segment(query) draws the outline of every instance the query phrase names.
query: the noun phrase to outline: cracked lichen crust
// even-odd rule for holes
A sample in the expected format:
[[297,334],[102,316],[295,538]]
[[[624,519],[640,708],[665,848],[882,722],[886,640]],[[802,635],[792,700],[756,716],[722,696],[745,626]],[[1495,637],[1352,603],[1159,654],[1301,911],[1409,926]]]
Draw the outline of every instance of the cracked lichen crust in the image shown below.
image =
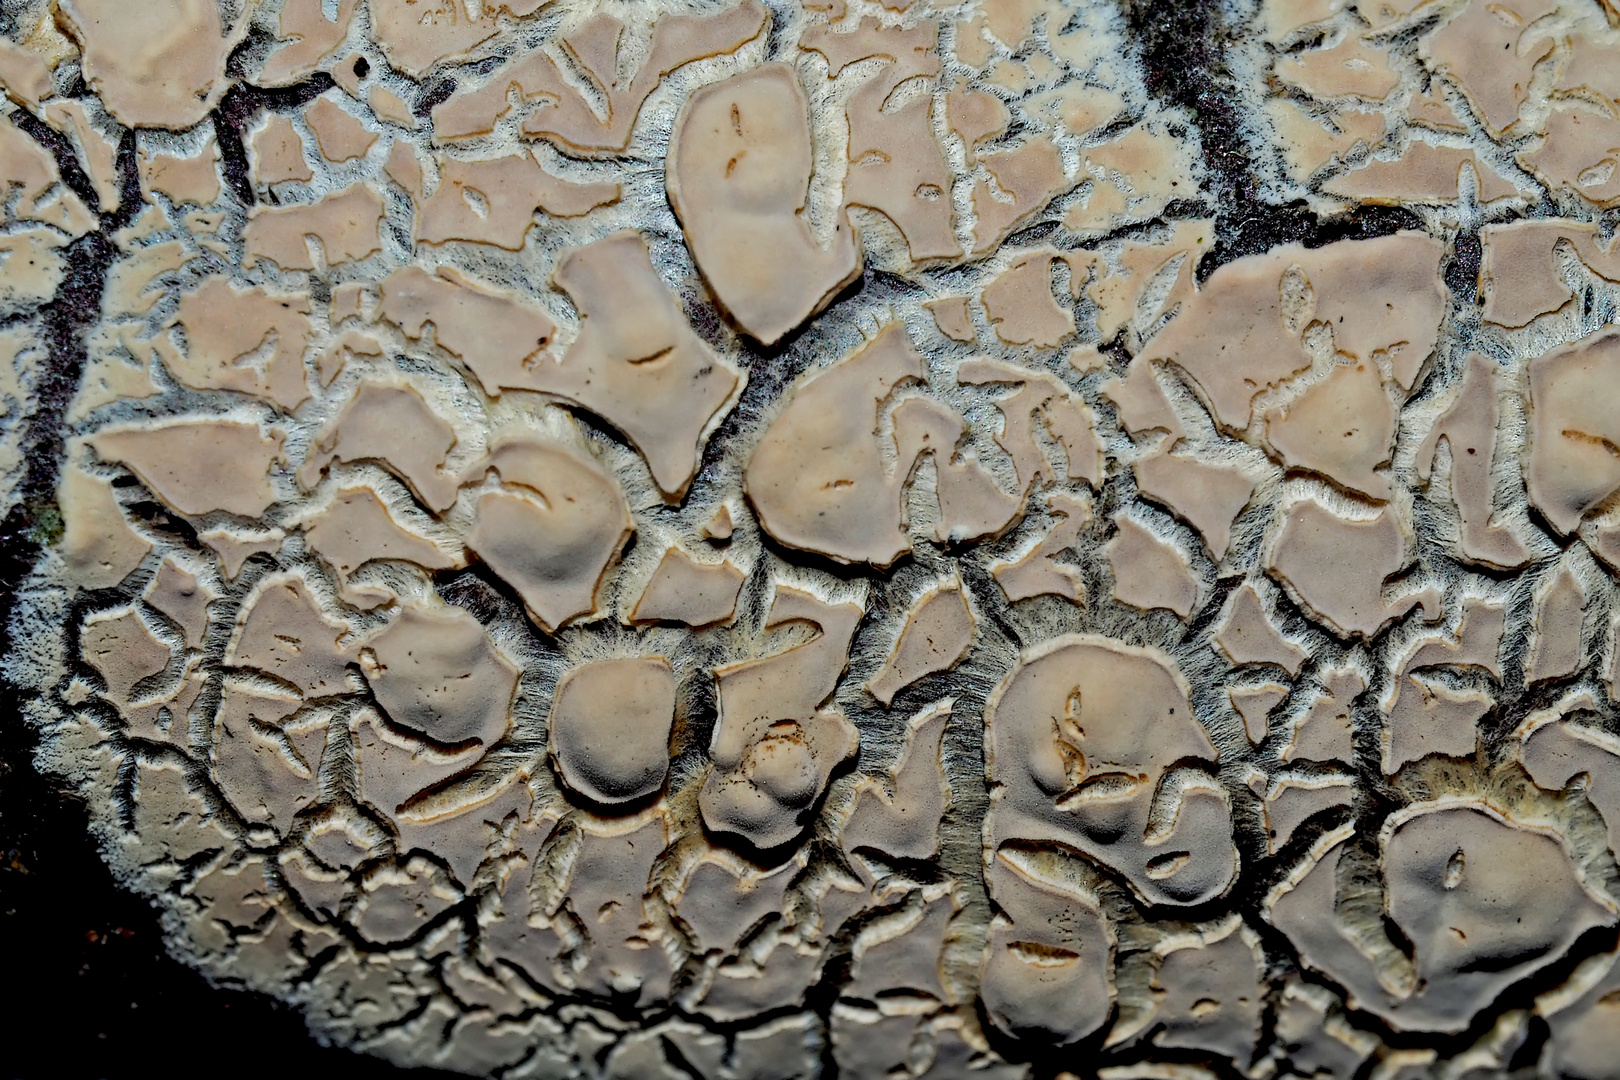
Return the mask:
[[1620,923],[1620,283],[1620,10],[1609,0],[1256,0],[1218,4],[1047,0],[0,0],[0,498],[38,558],[16,592],[5,671],[41,735],[39,761],[84,797],[109,865],[159,910],[171,952],[217,983],[260,990],[300,1009],[317,1038],[400,1063],[499,1077],[803,1079],[1613,1076]]

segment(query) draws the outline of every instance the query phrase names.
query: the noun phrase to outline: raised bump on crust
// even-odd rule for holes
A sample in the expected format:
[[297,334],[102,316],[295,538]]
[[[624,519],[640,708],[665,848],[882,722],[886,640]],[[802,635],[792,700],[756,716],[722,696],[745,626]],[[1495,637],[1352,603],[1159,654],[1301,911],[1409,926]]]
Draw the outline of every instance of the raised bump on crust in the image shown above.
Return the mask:
[[1164,950],[1154,975],[1155,1005],[1152,1019],[1158,1029],[1151,1038],[1155,1045],[1212,1051],[1240,1062],[1250,1060],[1260,1037],[1265,987],[1255,946],[1239,919],[1192,942],[1173,941],[1174,947]]
[[210,206],[218,201],[223,191],[219,170],[221,158],[216,137],[210,136],[198,154],[191,156],[178,156],[155,152],[140,152],[137,161],[138,173],[143,196],[150,203],[154,192],[163,194],[176,204],[190,203],[199,206]]
[[675,676],[666,658],[653,656],[595,661],[572,668],[559,680],[548,725],[550,751],[567,786],[599,804],[608,806],[640,800],[662,788],[670,760],[669,742],[676,709]]
[[1407,527],[1394,511],[1386,508],[1370,520],[1352,520],[1337,515],[1313,499],[1304,499],[1290,506],[1266,565],[1272,574],[1287,584],[1319,621],[1342,637],[1375,635],[1382,627],[1420,603],[1429,622],[1439,616],[1439,594],[1433,585],[1411,592],[1387,604],[1383,597],[1384,582],[1409,562]]

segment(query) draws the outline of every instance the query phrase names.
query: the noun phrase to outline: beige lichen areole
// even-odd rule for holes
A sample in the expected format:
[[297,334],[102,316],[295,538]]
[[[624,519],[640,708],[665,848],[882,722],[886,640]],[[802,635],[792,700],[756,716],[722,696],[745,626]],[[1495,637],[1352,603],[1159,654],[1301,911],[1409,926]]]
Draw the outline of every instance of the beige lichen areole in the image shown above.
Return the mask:
[[289,118],[279,114],[269,114],[262,126],[257,128],[247,141],[252,177],[257,184],[270,185],[290,181],[309,181],[314,175],[305,157],[303,140]]
[[117,121],[132,127],[187,129],[203,119],[227,89],[226,58],[249,30],[250,20],[241,12],[226,24],[216,0],[163,0],[157,9],[110,0],[62,0],[59,9],[66,29],[82,46],[85,79]]
[[306,546],[331,567],[340,582],[339,591],[345,601],[359,608],[370,608],[394,599],[394,593],[387,587],[357,584],[350,579],[354,573],[371,563],[386,560],[404,560],[431,572],[465,565],[464,557],[445,552],[437,543],[400,523],[374,488],[365,486],[343,489],[324,509],[303,524]]
[[568,788],[601,805],[615,805],[642,799],[661,789],[669,766],[669,742],[676,709],[675,680],[668,660],[657,656],[598,661],[573,668],[560,681],[548,725],[550,751]]
[[488,396],[497,397],[505,389],[533,389],[534,371],[555,341],[556,326],[545,312],[518,299],[515,295],[483,285],[450,267],[439,267],[433,274],[413,265],[391,273],[379,286],[378,319],[395,325],[412,341],[424,340],[431,325],[434,344],[465,366]]
[[1045,249],[1020,257],[983,292],[982,299],[990,323],[999,340],[1010,345],[1032,345],[1039,348],[1054,348],[1076,329],[1073,314],[1055,301],[1052,289],[1052,264],[1060,258],[1056,251]]
[[896,693],[929,675],[952,668],[967,652],[973,641],[976,621],[960,583],[941,583],[929,589],[912,604],[892,651],[881,669],[866,685],[873,697],[887,707],[891,704]]
[[1275,664],[1294,676],[1298,674],[1308,654],[1307,650],[1282,635],[1268,616],[1265,605],[1253,583],[1242,586],[1237,590],[1226,618],[1213,641],[1236,666],[1256,663]]
[[377,0],[370,12],[375,39],[390,63],[408,76],[418,78],[439,62],[464,55],[496,34],[500,16],[527,17],[543,6],[545,0],[500,0],[473,8],[453,0]]
[[[234,390],[264,399],[291,413],[310,397],[303,354],[311,332],[309,299],[305,295],[276,293],[256,287],[240,288],[223,278],[210,276],[182,297],[172,323],[184,330],[186,350],[166,348],[160,341],[159,350],[171,374],[183,384],[199,389]],[[270,350],[268,357],[258,355],[266,344]]]
[[1432,586],[1410,591],[1400,599],[1386,603],[1383,597],[1383,582],[1407,565],[1407,538],[1399,518],[1387,508],[1371,519],[1354,520],[1339,516],[1315,500],[1306,499],[1290,507],[1268,562],[1268,569],[1291,589],[1321,622],[1339,634],[1370,637],[1391,620],[1420,604],[1430,622],[1438,616],[1438,593]]
[[1194,526],[1203,537],[1212,557],[1218,561],[1227,553],[1234,520],[1251,499],[1255,490],[1254,482],[1236,466],[1211,464],[1193,456],[1172,455],[1162,451],[1138,461],[1134,466],[1139,492],[1146,498],[1165,506]]
[[[1466,1027],[1476,1012],[1516,977],[1556,960],[1584,929],[1615,922],[1613,903],[1596,898],[1579,879],[1567,848],[1554,835],[1513,821],[1487,805],[1442,802],[1400,812],[1380,836],[1382,889],[1389,916],[1414,948],[1410,957],[1388,945],[1383,926],[1359,927],[1350,921],[1367,916],[1350,908],[1336,882],[1340,862],[1347,854],[1348,829],[1337,830],[1318,842],[1303,869],[1272,891],[1265,905],[1266,918],[1293,940],[1305,963],[1348,987],[1357,1003],[1402,1031],[1456,1032]],[[1521,913],[1510,922],[1495,915],[1506,908]],[[1499,958],[1499,962],[1478,962],[1484,956]]]
[[1312,470],[1378,502],[1387,501],[1392,491],[1387,479],[1376,471],[1387,465],[1392,454],[1397,413],[1375,363],[1363,362],[1337,365],[1326,378],[1266,417],[1266,438],[1290,466]]
[[1574,532],[1584,514],[1603,503],[1620,487],[1620,461],[1611,450],[1620,440],[1615,413],[1604,407],[1607,389],[1620,374],[1620,334],[1610,331],[1542,354],[1530,364],[1530,428],[1526,478],[1530,502],[1560,534]]
[[273,464],[284,459],[283,431],[237,420],[193,418],[175,420],[153,426],[104,429],[87,441],[102,459],[126,464],[159,499],[181,515],[199,515],[218,510],[254,519],[277,499],[268,478]]
[[310,204],[255,208],[243,230],[243,269],[250,269],[262,259],[272,262],[285,271],[316,269],[310,243],[311,237],[319,247],[321,262],[330,267],[367,258],[380,249],[384,204],[373,188],[358,183]]
[[72,792],[116,881],[153,903],[168,951],[208,979],[298,1007],[315,1040],[407,1068],[467,1076],[765,1080],[1035,1080],[1066,1071],[1107,1080],[1609,1078],[1620,1011],[1620,248],[1620,0],[1286,0],[1170,6],[1059,0],[0,0],[0,504],[14,576],[4,674],[36,763]]
[[1485,226],[1481,231],[1482,255],[1480,274],[1485,301],[1484,319],[1511,328],[1523,327],[1541,315],[1560,310],[1575,294],[1566,280],[1557,250],[1566,242],[1584,267],[1610,280],[1620,280],[1620,252],[1604,248],[1595,225],[1557,219],[1553,220],[1525,220]]
[[848,647],[862,612],[855,603],[829,604],[808,593],[779,585],[763,626],[766,630],[794,622],[807,623],[816,630],[813,639],[777,654],[716,669],[719,712],[709,749],[713,765],[698,797],[705,824],[716,832],[736,834],[761,851],[781,847],[802,830],[802,814],[820,798],[835,767],[857,748],[857,730],[836,706],[825,706],[846,663]]
[[937,705],[921,711],[907,723],[903,752],[889,772],[888,785],[866,779],[840,835],[843,847],[851,853],[866,847],[890,859],[926,860],[937,856],[941,820],[950,803],[950,790],[941,756],[945,728],[952,714],[949,705]]
[[367,380],[359,385],[338,416],[318,438],[299,471],[299,482],[307,489],[316,485],[331,464],[374,460],[402,480],[428,509],[441,513],[456,501],[459,480],[444,468],[450,451],[458,440],[451,426],[435,413],[417,389],[408,383]]
[[458,746],[470,741],[490,745],[499,741],[508,729],[510,707],[518,676],[517,668],[496,648],[475,618],[457,607],[424,608],[405,607],[387,629],[365,641],[360,667],[387,717],[400,727],[420,734],[443,746]]
[[1114,519],[1116,535],[1103,546],[1114,576],[1114,598],[1120,602],[1145,611],[1166,609],[1185,619],[1191,614],[1199,595],[1199,583],[1192,573],[1186,556],[1176,547],[1132,518],[1120,515]]
[[597,462],[579,451],[539,439],[517,436],[498,440],[486,458],[476,466],[470,479],[491,472],[498,474],[503,486],[485,491],[477,500],[474,524],[466,536],[466,546],[517,592],[532,620],[549,630],[596,611],[596,593],[607,568],[632,533],[632,523],[622,490]]
[[537,363],[531,387],[571,400],[603,417],[629,437],[646,459],[656,484],[668,499],[683,496],[699,466],[704,436],[741,382],[742,374],[730,360],[716,354],[692,329],[653,266],[641,236],[621,231],[569,254],[560,263],[553,279],[580,310],[579,336],[557,364]]
[[803,214],[814,156],[805,93],[791,67],[773,63],[694,93],[678,118],[665,166],[669,198],[698,266],[717,301],[746,333],[769,346],[820,310],[861,273],[861,250],[853,229],[841,214],[828,247],[822,246]]
[[56,495],[62,518],[63,530],[61,553],[70,573],[88,589],[108,588],[122,581],[141,564],[152,549],[152,544],[133,529],[126,518],[110,481],[76,466],[64,470]]
[[1061,1044],[1079,1041],[1098,1029],[1107,1019],[1116,994],[1111,972],[1113,942],[1096,896],[1060,880],[1038,877],[1004,851],[995,854],[987,875],[988,892],[1004,914],[1003,921],[992,928],[980,975],[980,994],[991,1021],[1005,1033]]
[[1435,423],[1418,450],[1417,467],[1419,477],[1427,480],[1438,457],[1440,444],[1444,442],[1450,455],[1451,494],[1462,523],[1459,548],[1467,558],[1504,569],[1523,565],[1530,557],[1521,540],[1493,519],[1494,483],[1492,474],[1496,461],[1499,416],[1497,372],[1495,366],[1478,354],[1468,356],[1467,367],[1457,398]]
[[473,161],[442,157],[439,162],[439,184],[434,193],[419,202],[416,231],[419,242],[436,245],[457,241],[488,245],[512,251],[522,250],[538,210],[559,218],[574,218],[619,200],[622,191],[619,184],[602,182],[573,182],[558,177],[542,167],[532,154],[522,153],[493,159]]
[[[488,133],[510,108],[509,97],[514,88],[522,100],[538,103],[521,125],[525,136],[540,136],[573,153],[624,150],[629,143],[642,106],[666,76],[684,66],[712,56],[734,52],[759,35],[767,24],[768,10],[757,0],[747,0],[709,15],[665,15],[654,20],[648,49],[643,53],[630,43],[638,35],[614,15],[599,11],[560,37],[567,59],[561,66],[547,52],[525,52],[495,71],[484,86],[462,88],[432,110],[434,135],[444,142]],[[632,60],[640,63],[632,79],[621,78],[621,63]],[[568,67],[582,72],[590,82],[583,92],[573,71],[563,74]],[[593,103],[593,98],[602,102],[600,113]]]
[[1089,501],[1063,492],[1053,492],[1046,497],[1045,508],[1054,518],[1047,530],[1028,551],[1017,558],[992,564],[989,571],[1010,602],[1046,595],[1061,596],[1078,605],[1085,604],[1086,589],[1081,573],[1072,560],[1081,535],[1093,519]]
[[911,546],[901,527],[900,491],[909,477],[909,463],[891,464],[879,437],[881,409],[899,385],[923,378],[922,362],[901,325],[890,325],[871,341],[798,387],[755,449],[745,472],[745,488],[765,530],[781,542],[843,561],[888,565]]
[[936,49],[938,24],[921,20],[912,28],[883,27],[876,18],[867,17],[853,31],[832,33],[829,27],[816,27],[802,35],[800,46],[825,58],[828,78],[836,78],[850,65],[871,59],[880,61],[879,70],[850,95],[846,113],[849,128],[844,203],[877,211],[889,219],[904,237],[911,259],[916,262],[958,256],[961,250],[952,229],[951,178],[947,163],[933,133],[932,95],[922,95],[898,105],[892,100],[898,88],[915,79],[937,77],[942,64]]
[[193,156],[180,156],[158,153],[140,153],[137,164],[143,195],[148,202],[153,202],[152,193],[161,193],[177,205],[189,203],[204,207],[216,204],[222,193],[219,166],[221,158],[216,139],[210,137],[199,153]]
[[1458,200],[1465,166],[1471,171],[1479,202],[1486,203],[1519,195],[1518,187],[1479,156],[1476,151],[1436,145],[1413,138],[1397,159],[1373,158],[1325,184],[1323,190],[1332,194],[1383,205],[1401,205],[1405,202],[1448,204]]
[[631,622],[674,622],[693,627],[702,627],[727,623],[732,619],[745,578],[743,570],[726,559],[716,563],[700,562],[679,547],[673,545],[664,554],[630,614]]
[[1224,794],[1208,780],[1191,780],[1169,795],[1177,805],[1168,830],[1148,824],[1166,769],[1182,760],[1215,762],[1215,749],[1194,718],[1185,681],[1160,652],[1088,635],[1067,635],[1028,651],[986,705],[990,747],[986,774],[998,784],[992,795],[989,830],[993,838],[1068,844],[1090,853],[1125,876],[1134,891],[1161,904],[1199,903],[1225,892],[1236,871],[1236,855],[1229,838],[1229,811]]
[[286,0],[282,7],[278,24],[280,44],[268,57],[254,80],[260,86],[274,87],[288,85],[302,79],[340,46],[361,0],[339,0],[334,19],[326,19],[324,0]]

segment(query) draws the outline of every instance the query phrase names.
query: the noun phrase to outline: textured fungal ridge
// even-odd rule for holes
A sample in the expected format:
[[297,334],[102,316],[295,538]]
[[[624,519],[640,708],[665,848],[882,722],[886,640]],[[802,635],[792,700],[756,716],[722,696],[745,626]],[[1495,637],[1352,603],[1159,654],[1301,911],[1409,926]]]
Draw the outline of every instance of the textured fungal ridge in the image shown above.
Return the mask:
[[40,739],[39,761],[85,798],[108,863],[161,911],[170,951],[220,984],[257,989],[300,1008],[317,1038],[400,1063],[511,1078],[932,1078],[1613,1077],[1620,1054],[1620,311],[1620,9],[1607,0],[1243,0],[1223,5],[1031,0],[0,0],[0,384],[4,507],[31,522],[39,558],[16,592],[5,671]]

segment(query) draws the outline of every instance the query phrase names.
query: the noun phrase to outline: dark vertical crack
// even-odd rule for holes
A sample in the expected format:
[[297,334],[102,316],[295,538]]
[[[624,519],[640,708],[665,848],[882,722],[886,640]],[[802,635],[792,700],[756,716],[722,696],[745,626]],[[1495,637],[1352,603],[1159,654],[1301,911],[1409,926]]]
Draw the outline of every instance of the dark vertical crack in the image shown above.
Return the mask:
[[1294,241],[1313,247],[1344,239],[1364,239],[1422,226],[1419,217],[1400,207],[1367,206],[1329,217],[1320,217],[1301,200],[1281,204],[1265,201],[1238,105],[1244,91],[1225,59],[1234,46],[1234,35],[1221,19],[1221,5],[1205,0],[1124,0],[1123,5],[1133,39],[1141,45],[1147,89],[1164,104],[1182,106],[1191,114],[1200,138],[1200,154],[1206,168],[1206,193],[1216,209],[1216,242],[1200,263],[1197,274],[1201,281],[1224,263]]

